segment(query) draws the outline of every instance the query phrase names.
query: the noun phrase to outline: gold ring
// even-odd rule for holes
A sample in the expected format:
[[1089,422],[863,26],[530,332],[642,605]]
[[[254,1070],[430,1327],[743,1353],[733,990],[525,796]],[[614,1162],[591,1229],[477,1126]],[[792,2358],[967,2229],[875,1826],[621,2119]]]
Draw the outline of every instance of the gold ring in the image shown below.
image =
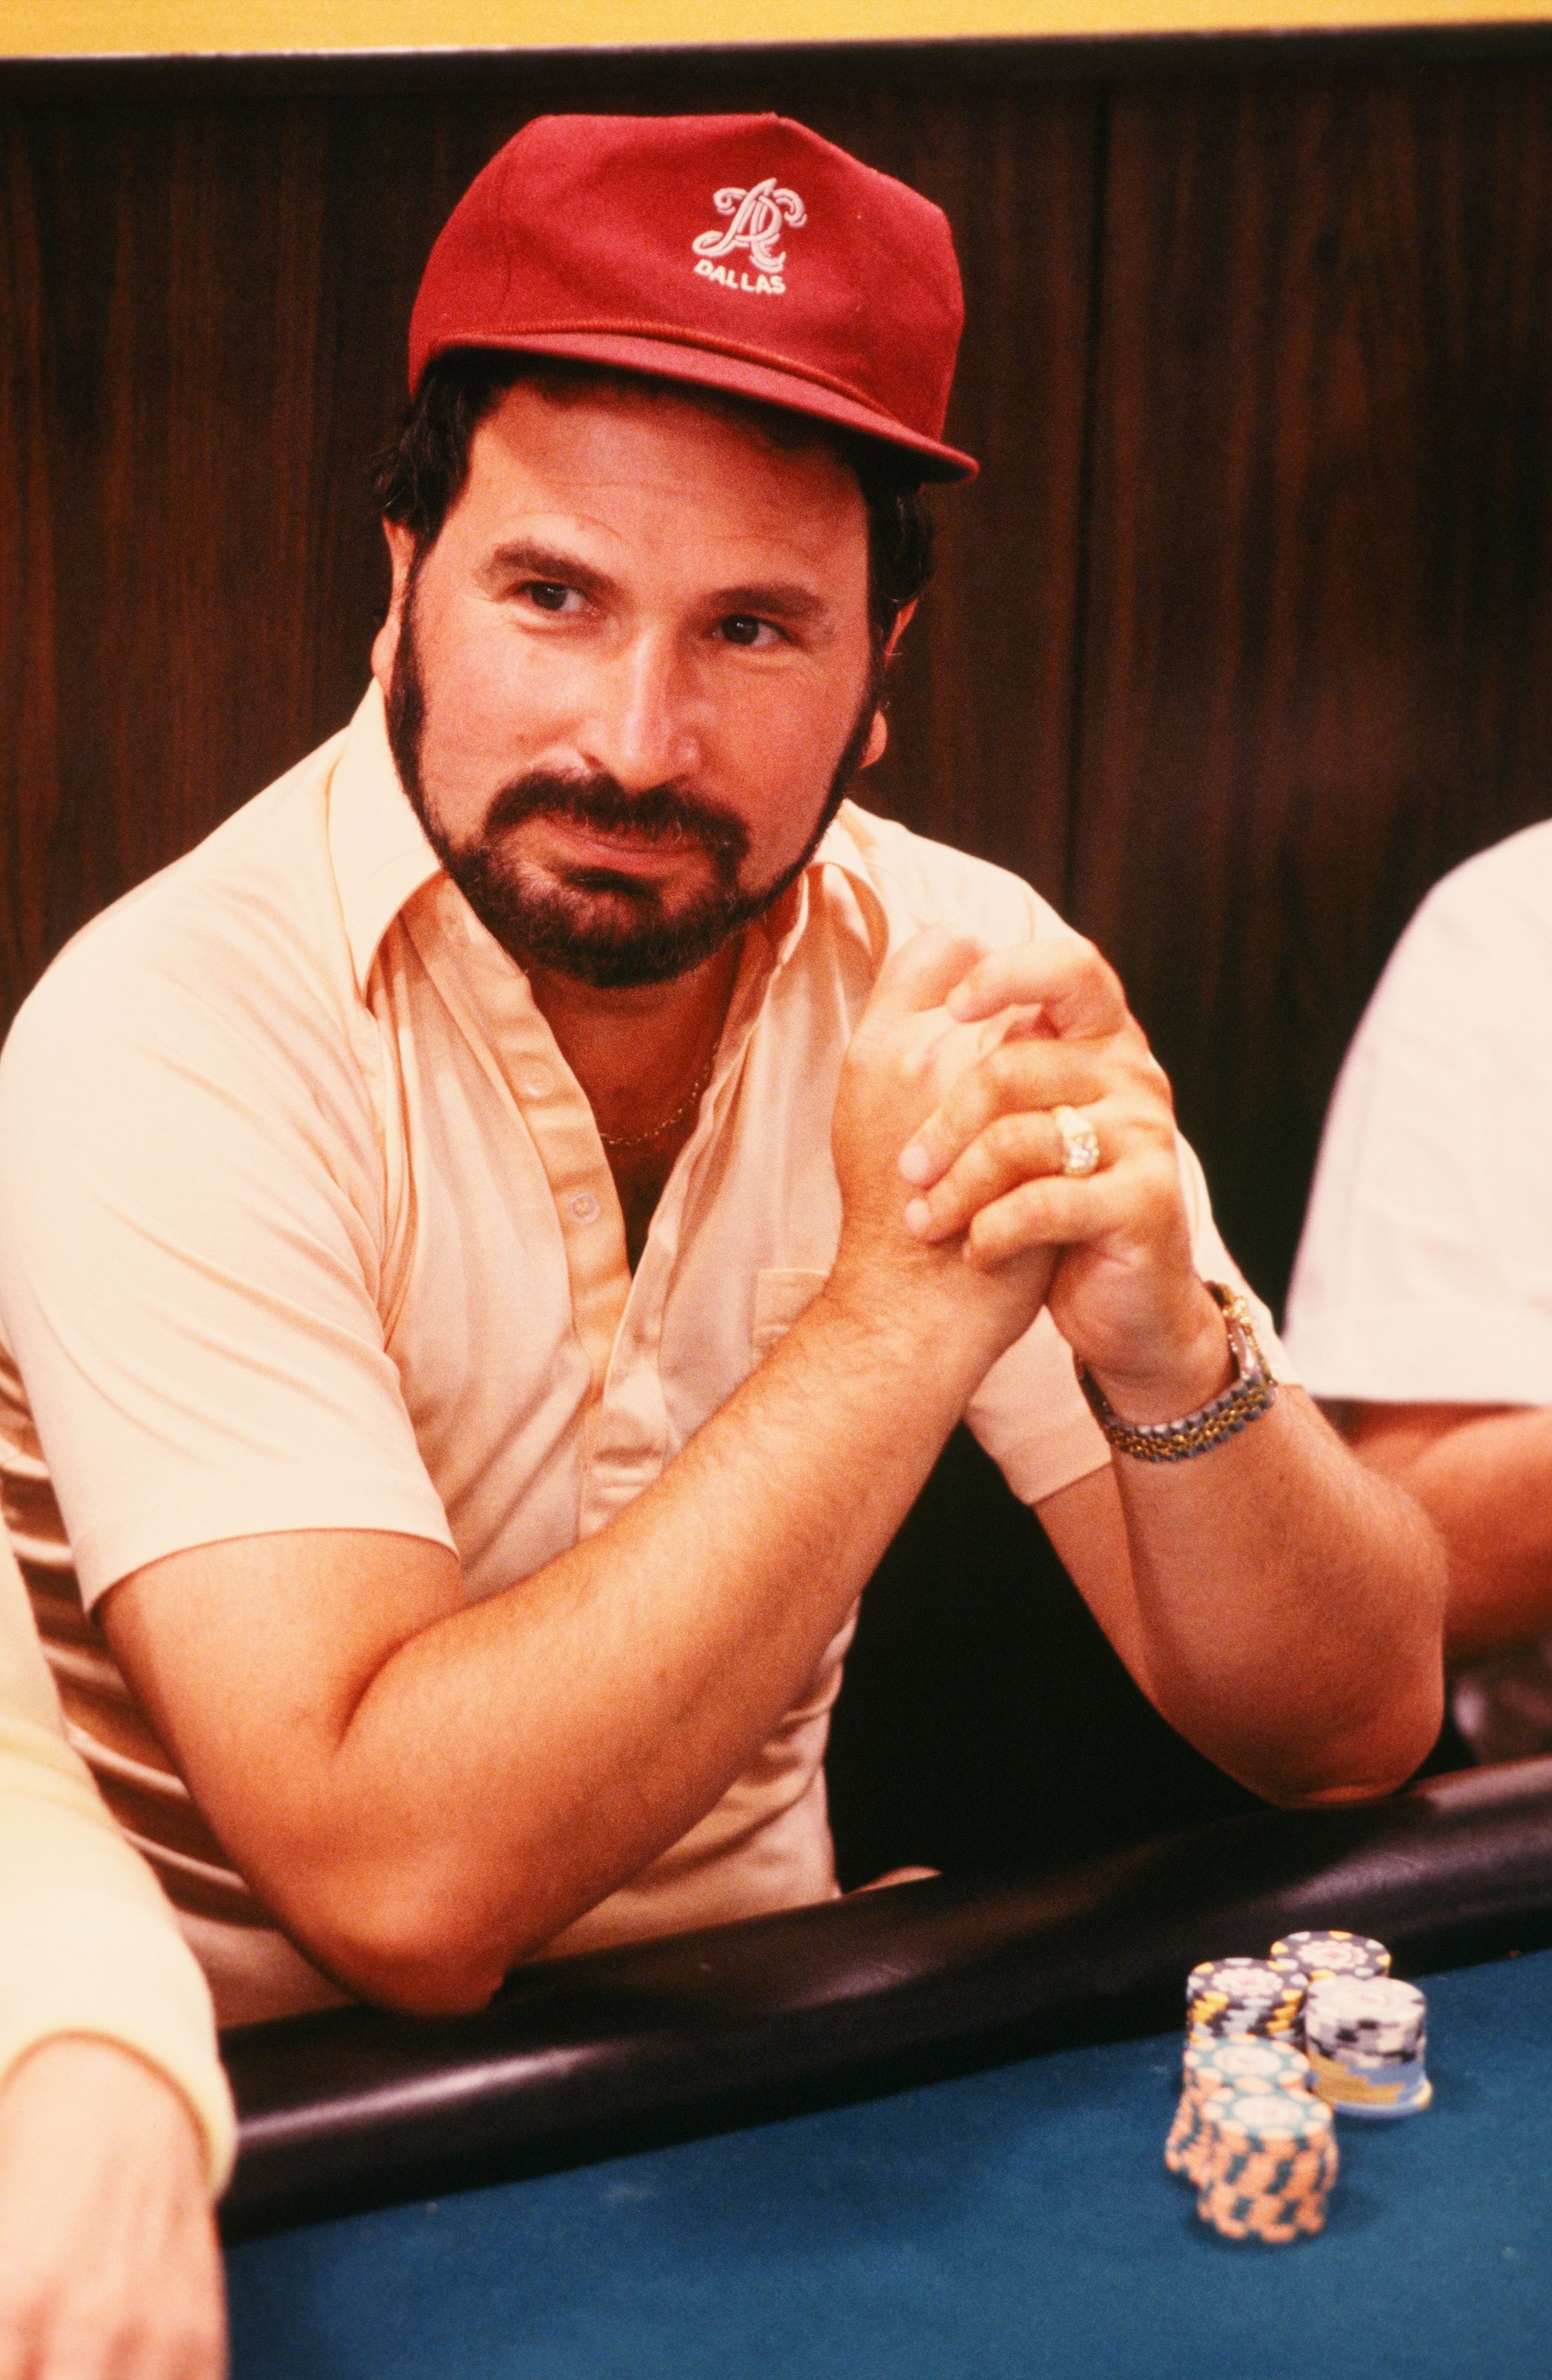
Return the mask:
[[1100,1162],[1100,1149],[1097,1133],[1090,1122],[1071,1106],[1058,1106],[1049,1111],[1060,1135],[1061,1146],[1061,1173],[1067,1178],[1085,1178],[1097,1172]]

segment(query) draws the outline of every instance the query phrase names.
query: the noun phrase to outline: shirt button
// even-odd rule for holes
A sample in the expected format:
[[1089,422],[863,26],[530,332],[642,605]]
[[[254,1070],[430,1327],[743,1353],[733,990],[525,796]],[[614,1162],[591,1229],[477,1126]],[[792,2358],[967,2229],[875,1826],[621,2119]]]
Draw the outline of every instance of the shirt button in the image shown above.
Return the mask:
[[546,1072],[536,1070],[524,1075],[520,1079],[519,1087],[524,1097],[532,1099],[542,1099],[550,1091],[552,1086],[552,1078]]
[[578,1223],[588,1223],[597,1219],[600,1211],[600,1203],[597,1196],[590,1192],[584,1191],[572,1196],[567,1203],[569,1215]]

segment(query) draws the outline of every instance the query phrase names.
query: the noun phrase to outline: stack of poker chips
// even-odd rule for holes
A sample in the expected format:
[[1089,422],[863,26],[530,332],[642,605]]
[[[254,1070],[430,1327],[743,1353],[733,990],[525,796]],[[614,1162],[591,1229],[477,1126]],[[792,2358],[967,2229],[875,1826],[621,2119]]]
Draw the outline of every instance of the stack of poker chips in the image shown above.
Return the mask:
[[1188,2040],[1251,2037],[1297,2043],[1306,1977],[1295,1961],[1275,1956],[1266,1960],[1238,1957],[1204,1961],[1191,1971],[1186,1986]]
[[1294,1932],[1273,1945],[1269,1959],[1296,1971],[1307,1985],[1339,1976],[1367,1980],[1389,1974],[1391,1954],[1381,1942],[1340,1929],[1310,1929]]
[[1305,2002],[1304,2025],[1307,2054],[1319,2096],[1345,2116],[1388,2120],[1422,2110],[1431,2103],[1433,2088],[1425,2071],[1425,2005],[1423,1993],[1413,1985],[1387,1975],[1358,1977],[1340,1975],[1312,1983]]
[[1307,2095],[1310,2089],[1310,2064],[1303,2053],[1291,2046],[1251,2038],[1188,2042],[1184,2060],[1184,2085],[1177,2114],[1164,2150],[1167,2168],[1198,2187],[1213,2144],[1213,2119],[1218,2101],[1237,2091],[1288,2091]]
[[1228,2237],[1285,2242],[1321,2229],[1338,2165],[1330,2113],[1312,2093],[1310,2062],[1297,2045],[1304,1991],[1303,1974],[1291,1960],[1235,1958],[1202,1962],[1188,1977],[1184,2089],[1165,2151],[1166,2166],[1196,2189],[1199,2216]]
[[1267,2092],[1245,2088],[1221,2095],[1211,2104],[1211,2142],[1199,2159],[1198,2214],[1222,2236],[1281,2244],[1316,2234],[1323,2228],[1339,2164],[1331,2108],[1309,2093],[1284,2090]]
[[1339,2167],[1332,2115],[1400,2116],[1427,2107],[1432,2093],[1425,2070],[1425,2009],[1422,1992],[1389,1976],[1390,1955],[1383,1944],[1340,1928],[1297,1931],[1276,1943],[1266,1959],[1236,1957],[1199,1963],[1188,1976],[1184,2090],[1165,2149],[1166,2166],[1195,2189],[1199,2216],[1226,2237],[1286,2242],[1321,2230]]

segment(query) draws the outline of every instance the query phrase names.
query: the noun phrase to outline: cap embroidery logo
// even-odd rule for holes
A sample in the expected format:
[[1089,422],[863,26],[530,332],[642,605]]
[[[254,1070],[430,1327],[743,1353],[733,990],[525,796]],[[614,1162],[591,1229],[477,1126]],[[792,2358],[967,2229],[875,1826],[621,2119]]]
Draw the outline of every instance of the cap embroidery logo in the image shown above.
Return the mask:
[[[746,189],[729,187],[716,191],[713,202],[718,212],[734,218],[724,230],[708,230],[692,240],[697,274],[753,294],[784,295],[785,253],[774,247],[785,225],[799,229],[807,220],[803,201],[794,190],[778,187],[773,175]],[[753,273],[717,261],[733,255],[746,249]]]

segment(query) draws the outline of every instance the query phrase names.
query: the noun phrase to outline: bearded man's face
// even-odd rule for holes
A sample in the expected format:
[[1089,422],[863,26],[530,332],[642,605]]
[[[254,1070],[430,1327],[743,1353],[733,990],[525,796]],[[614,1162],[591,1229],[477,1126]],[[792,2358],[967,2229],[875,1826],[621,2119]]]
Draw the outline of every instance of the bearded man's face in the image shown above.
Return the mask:
[[394,606],[374,652],[396,766],[439,856],[482,921],[516,960],[605,987],[666,980],[694,968],[774,901],[805,864],[853,775],[877,749],[878,662],[867,613],[867,514],[854,475],[824,443],[780,450],[739,421],[685,398],[604,387],[561,402],[519,381],[474,432],[467,481],[433,545],[420,551],[396,531]]

